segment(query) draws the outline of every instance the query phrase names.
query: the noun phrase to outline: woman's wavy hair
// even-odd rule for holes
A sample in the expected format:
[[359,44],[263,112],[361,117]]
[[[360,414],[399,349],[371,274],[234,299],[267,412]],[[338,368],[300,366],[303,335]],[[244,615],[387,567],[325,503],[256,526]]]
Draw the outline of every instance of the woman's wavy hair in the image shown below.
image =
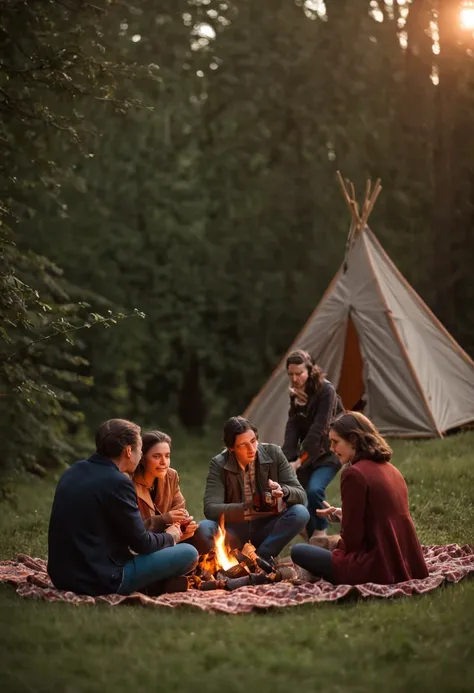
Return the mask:
[[363,459],[372,461],[378,463],[382,463],[390,461],[392,454],[392,450],[373,424],[368,418],[361,413],[352,411],[344,413],[338,417],[331,423],[330,428],[342,439],[352,444],[355,448],[355,454],[353,462]]
[[315,364],[313,357],[307,351],[301,350],[295,350],[289,354],[286,360],[286,369],[288,372],[288,367],[292,364],[306,366],[308,373],[308,380],[306,381],[305,390],[308,395],[316,393],[321,387],[325,378],[325,374],[319,366]]
[[167,443],[171,447],[172,440],[170,436],[164,432],[155,430],[155,431],[146,432],[146,433],[142,435],[142,456],[138,465],[135,473],[139,472],[143,474],[145,472],[144,459],[149,450],[156,444],[161,443]]

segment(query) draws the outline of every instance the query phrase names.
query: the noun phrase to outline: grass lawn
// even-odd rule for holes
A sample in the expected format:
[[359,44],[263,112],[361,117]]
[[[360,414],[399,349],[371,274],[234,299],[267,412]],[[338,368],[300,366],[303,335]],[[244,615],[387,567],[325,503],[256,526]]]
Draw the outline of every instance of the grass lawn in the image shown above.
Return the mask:
[[[78,607],[21,600],[9,586],[0,587],[0,640],[1,692],[80,693],[84,691],[145,692],[149,691],[214,693],[322,691],[326,693],[415,692],[471,693],[474,689],[474,580],[466,580],[458,585],[442,588],[432,595],[388,601],[373,601],[334,605],[308,605],[258,615],[230,616],[204,614],[190,609],[146,609],[138,607]],[[443,441],[401,442],[394,443],[394,462],[400,467],[409,485],[412,512],[422,543],[474,543],[474,432],[469,432]],[[45,557],[48,519],[55,484],[53,480],[11,478],[2,482],[15,491],[16,505],[5,499],[0,504],[0,559],[12,558],[19,552]],[[191,511],[202,519],[201,501],[209,456],[219,448],[215,441],[175,447],[172,457]],[[331,485],[330,501],[338,501],[338,480]]]

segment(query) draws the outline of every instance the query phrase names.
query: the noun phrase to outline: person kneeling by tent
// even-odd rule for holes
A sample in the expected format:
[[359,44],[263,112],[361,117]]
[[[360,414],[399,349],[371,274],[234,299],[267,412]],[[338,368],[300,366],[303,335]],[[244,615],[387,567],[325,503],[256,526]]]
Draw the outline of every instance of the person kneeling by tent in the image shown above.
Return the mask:
[[178,524],[183,532],[181,542],[189,543],[197,549],[200,554],[206,554],[214,547],[214,532],[209,530],[208,522],[197,524],[186,508],[186,502],[180,488],[178,472],[170,467],[171,455],[171,437],[162,431],[151,431],[142,435],[142,456],[137,468],[132,477],[137,495],[139,509],[146,528],[156,532],[164,532],[166,528],[174,524]]
[[255,547],[259,556],[265,560],[276,557],[289,542],[303,530],[309,520],[305,492],[279,446],[274,444],[258,443],[258,431],[245,417],[231,417],[224,426],[224,442],[227,449],[211,460],[204,497],[204,514],[208,519],[201,524],[206,526],[206,533],[217,535],[219,519],[224,516],[227,537],[232,548],[242,548],[246,542],[251,542]]
[[50,517],[48,541],[48,571],[55,588],[93,596],[113,593],[126,594],[147,589],[154,592],[183,590],[187,584],[184,575],[197,565],[198,551],[188,544],[178,544],[182,536],[179,525],[173,524],[160,534],[146,530],[138,508],[135,488],[128,475],[134,472],[141,457],[142,445],[140,428],[135,423],[120,419],[112,419],[101,425],[96,433],[96,452],[88,459],[76,462],[62,476],[57,487]]
[[401,473],[390,462],[392,451],[375,427],[365,416],[357,412],[347,412],[339,417],[332,423],[330,431],[331,448],[344,466],[341,478],[342,509],[337,509],[330,506],[318,511],[319,515],[341,520],[341,539],[332,553],[320,547],[299,544],[292,547],[291,555],[293,562],[316,576],[337,584],[361,584],[369,582],[380,584],[392,584],[413,579],[422,579],[428,577],[428,571],[409,511],[407,486]]
[[330,422],[343,411],[342,403],[333,385],[328,381],[309,353],[302,350],[297,350],[289,354],[286,360],[286,368],[290,383],[290,406],[283,446],[283,451],[295,471],[307,494],[310,518],[306,528],[309,543],[327,548],[328,544],[326,517],[318,515],[317,510],[324,507],[326,488],[340,470],[339,458],[331,451],[328,434]]

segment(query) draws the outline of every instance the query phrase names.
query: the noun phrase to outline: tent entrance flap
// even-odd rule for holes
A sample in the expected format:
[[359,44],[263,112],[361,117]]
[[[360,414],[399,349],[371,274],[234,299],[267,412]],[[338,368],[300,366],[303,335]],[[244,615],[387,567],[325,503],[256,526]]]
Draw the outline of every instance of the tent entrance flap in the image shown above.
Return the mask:
[[347,325],[342,366],[337,390],[342,400],[344,407],[349,410],[353,409],[358,405],[365,391],[363,375],[363,360],[361,355],[359,338],[354,324],[349,313]]

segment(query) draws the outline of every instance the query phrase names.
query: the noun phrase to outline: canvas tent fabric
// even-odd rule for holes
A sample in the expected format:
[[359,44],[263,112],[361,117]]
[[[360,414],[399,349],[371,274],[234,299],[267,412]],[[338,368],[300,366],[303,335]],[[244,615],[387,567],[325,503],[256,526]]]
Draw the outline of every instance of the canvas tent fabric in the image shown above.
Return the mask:
[[[446,431],[474,421],[474,363],[441,324],[395,266],[367,225],[355,238],[344,264],[334,278],[313,314],[287,352],[302,349],[309,351],[339,392],[346,408],[351,410],[364,392],[367,403],[364,410],[383,435],[399,437],[441,437]],[[288,381],[285,366],[286,354],[281,363],[245,412],[245,416],[257,426],[262,440],[282,444],[289,406]]]

